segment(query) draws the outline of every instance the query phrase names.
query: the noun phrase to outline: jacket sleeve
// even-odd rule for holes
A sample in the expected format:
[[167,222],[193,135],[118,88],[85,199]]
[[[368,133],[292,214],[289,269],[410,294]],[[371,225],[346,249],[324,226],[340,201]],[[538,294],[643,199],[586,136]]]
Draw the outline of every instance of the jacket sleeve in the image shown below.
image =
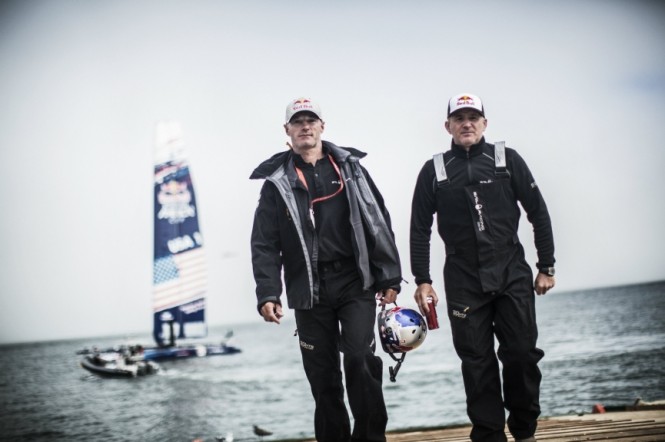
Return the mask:
[[366,178],[372,192],[373,193],[390,231],[391,236],[394,238],[394,234],[392,230],[391,220],[390,215],[385,205],[385,203],[381,193],[371,177],[368,171],[361,165],[360,166],[362,171]]
[[416,284],[428,283],[431,284],[432,280],[430,274],[430,245],[432,230],[433,216],[436,211],[436,203],[434,191],[434,172],[433,161],[430,160],[425,163],[420,172],[417,179],[412,200],[410,231],[410,260],[412,273],[415,278]]
[[[392,227],[390,215],[385,205],[385,203],[381,193],[368,172],[362,165],[359,165],[375,198],[386,223],[390,237],[394,245],[395,255],[392,259],[394,264],[397,269],[401,269],[401,265],[395,242],[395,236]],[[395,289],[398,293],[401,291],[401,283],[403,279],[400,271],[400,275],[396,275],[386,280],[377,280],[375,283],[375,287],[377,291],[383,290],[389,288]],[[375,265],[370,260],[370,266]],[[376,275],[378,272],[374,272]]]
[[508,166],[512,176],[512,182],[513,188],[518,200],[526,212],[528,221],[532,224],[534,233],[534,241],[537,252],[538,260],[537,267],[541,268],[553,266],[555,262],[553,232],[549,212],[543,197],[526,163],[520,155],[515,151],[511,149],[507,149],[507,158],[511,158],[512,166]]
[[256,285],[257,309],[267,302],[281,303],[280,298],[282,291],[282,283],[281,276],[282,262],[279,226],[277,222],[277,200],[279,196],[273,184],[266,181],[261,189],[259,203],[255,212],[251,237],[251,247],[253,272]]

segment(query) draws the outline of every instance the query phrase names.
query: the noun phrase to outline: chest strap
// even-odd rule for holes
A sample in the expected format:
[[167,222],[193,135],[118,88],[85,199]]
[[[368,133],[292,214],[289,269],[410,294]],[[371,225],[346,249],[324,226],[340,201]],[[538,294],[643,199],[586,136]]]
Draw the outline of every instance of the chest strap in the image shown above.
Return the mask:
[[433,155],[433,162],[436,175],[437,187],[440,187],[449,184],[445,167],[444,156],[442,152]]
[[506,162],[505,145],[505,141],[499,141],[495,143],[495,150],[494,154],[495,158],[495,175],[498,177],[510,177],[510,173],[507,169]]

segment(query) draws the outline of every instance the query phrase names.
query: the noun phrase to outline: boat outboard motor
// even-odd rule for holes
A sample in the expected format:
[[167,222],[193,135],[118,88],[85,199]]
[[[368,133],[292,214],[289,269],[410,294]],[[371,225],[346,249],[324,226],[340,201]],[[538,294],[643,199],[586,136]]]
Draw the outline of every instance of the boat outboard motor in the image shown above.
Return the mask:
[[[405,358],[406,353],[419,347],[425,340],[427,333],[427,325],[425,320],[420,313],[412,309],[396,306],[386,311],[385,305],[377,317],[377,323],[378,331],[383,350],[390,355],[391,358],[397,362],[395,367],[389,367],[390,379],[392,382],[396,382],[396,377],[401,365]],[[394,355],[401,354],[399,358]]]

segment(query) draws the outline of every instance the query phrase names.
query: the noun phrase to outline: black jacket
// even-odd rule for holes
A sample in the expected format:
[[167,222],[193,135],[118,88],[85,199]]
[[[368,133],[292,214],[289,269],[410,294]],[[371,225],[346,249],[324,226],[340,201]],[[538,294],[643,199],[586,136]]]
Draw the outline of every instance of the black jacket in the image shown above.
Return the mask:
[[[258,166],[251,175],[250,179],[265,179],[255,214],[251,240],[252,258],[258,307],[267,302],[281,303],[280,296],[282,291],[281,272],[283,267],[288,305],[294,309],[311,309],[318,299],[319,286],[318,275],[318,243],[314,228],[308,216],[310,201],[309,193],[297,177],[293,162],[293,153],[289,150],[275,155]],[[341,172],[350,211],[350,219],[353,235],[352,240],[356,262],[365,290],[381,290],[391,287],[398,290],[402,278],[399,257],[390,223],[390,218],[382,197],[366,170],[358,162],[365,154],[355,149],[339,147],[323,140],[324,150],[331,153]]]
[[527,165],[515,150],[506,147],[506,174],[497,173],[494,157],[494,145],[485,142],[484,138],[468,151],[456,145],[444,153],[445,168],[450,182],[439,187],[432,160],[426,162],[418,177],[413,198],[410,237],[411,267],[417,283],[430,282],[430,242],[433,214],[437,212],[437,223],[438,231],[446,246],[447,255],[466,255],[470,263],[476,266],[482,280],[483,268],[497,278],[504,269],[500,260],[504,249],[518,243],[517,233],[520,216],[519,202],[526,212],[529,222],[533,225],[535,242],[538,256],[538,267],[554,266],[554,244],[550,217],[544,200]]

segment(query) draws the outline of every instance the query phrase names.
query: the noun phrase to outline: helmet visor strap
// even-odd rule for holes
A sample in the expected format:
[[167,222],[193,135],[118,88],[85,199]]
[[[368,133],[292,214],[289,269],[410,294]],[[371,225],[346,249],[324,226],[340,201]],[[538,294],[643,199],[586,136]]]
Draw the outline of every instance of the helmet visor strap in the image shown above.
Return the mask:
[[398,363],[393,367],[389,367],[390,381],[392,382],[396,382],[396,377],[402,364],[402,363],[405,359],[406,353],[401,353],[401,356],[398,360],[391,351],[389,354],[393,360],[394,360]]

